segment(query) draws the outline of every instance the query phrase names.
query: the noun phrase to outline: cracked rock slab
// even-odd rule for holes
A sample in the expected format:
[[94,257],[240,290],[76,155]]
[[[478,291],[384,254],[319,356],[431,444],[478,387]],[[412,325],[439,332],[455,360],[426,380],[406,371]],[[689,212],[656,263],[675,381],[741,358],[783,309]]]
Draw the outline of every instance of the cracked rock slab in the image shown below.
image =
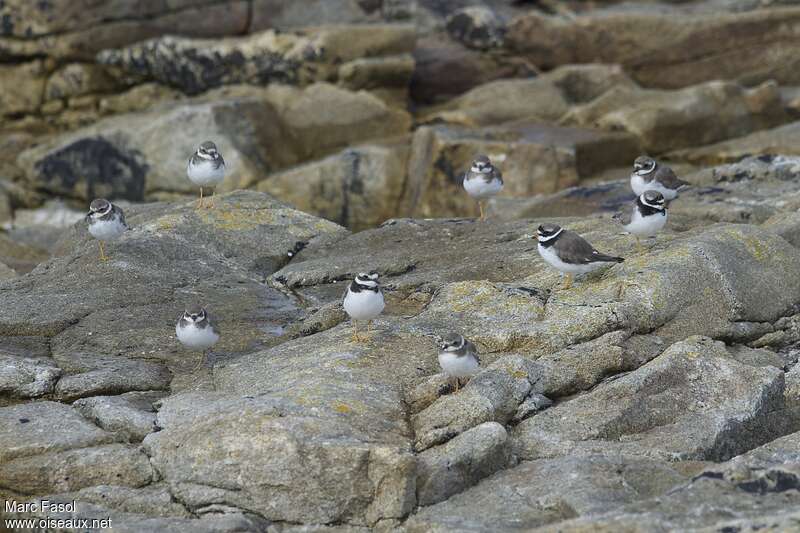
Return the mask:
[[153,403],[165,396],[166,392],[154,391],[147,392],[131,392],[115,396],[99,396],[80,399],[72,404],[81,414],[105,430],[119,435],[131,442],[141,441],[145,436],[157,429],[155,409]]
[[690,337],[669,347],[664,353],[640,368],[616,380],[603,384],[586,394],[547,410],[521,423],[511,434],[515,450],[524,459],[591,453],[625,453],[669,460],[724,460],[769,440],[775,430],[769,423],[768,415],[783,408],[783,372],[772,367],[751,367],[737,362],[720,342],[701,337]]
[[83,372],[64,376],[56,383],[54,394],[57,399],[68,402],[89,396],[108,394],[119,394],[132,391],[155,390],[168,390],[171,381],[172,375],[164,364],[120,357],[114,358],[97,358],[90,362],[91,366]]
[[52,452],[58,452],[78,448],[83,448],[111,443],[114,439],[113,435],[90,423],[69,405],[47,401],[22,404],[0,408],[0,465],[14,459]]
[[615,457],[588,456],[529,461],[498,473],[446,501],[422,509],[406,522],[407,530],[412,533],[458,531],[514,531],[527,530],[584,514],[600,512],[614,506],[662,494],[687,479],[664,462],[649,460]]
[[148,457],[136,447],[120,444],[109,445],[76,449],[42,454],[30,457],[22,457],[8,461],[0,465],[0,485],[15,492],[30,495],[73,491],[92,486],[113,484],[132,487],[141,487],[148,484],[153,478],[153,472]]
[[4,396],[20,398],[30,398],[39,397],[52,392],[58,379],[63,371],[48,360],[29,358],[25,358],[0,354],[0,396]]
[[510,420],[519,406],[541,379],[541,369],[537,364],[518,355],[508,355],[500,359],[470,379],[469,383],[459,392],[442,397],[424,410],[411,418],[416,437],[415,449],[421,451],[451,439],[480,424],[493,421],[503,424]]
[[466,431],[443,445],[426,450],[417,456],[417,499],[419,505],[426,506],[445,500],[473,485],[483,478],[506,467],[510,460],[510,449],[505,428],[496,422],[486,422]]

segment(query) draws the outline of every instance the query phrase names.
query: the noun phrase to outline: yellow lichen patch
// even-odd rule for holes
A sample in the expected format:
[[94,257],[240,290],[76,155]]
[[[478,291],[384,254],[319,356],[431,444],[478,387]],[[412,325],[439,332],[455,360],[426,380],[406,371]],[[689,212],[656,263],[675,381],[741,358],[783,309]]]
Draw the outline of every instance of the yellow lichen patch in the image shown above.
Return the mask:
[[527,372],[525,372],[521,370],[517,370],[510,373],[513,378],[518,379],[527,378],[528,376]]
[[741,235],[741,239],[747,250],[750,255],[759,262],[764,262],[770,258],[770,253],[768,245],[765,244],[763,240],[751,235]]
[[352,412],[352,408],[349,406],[343,403],[338,402],[334,402],[333,407],[334,410],[339,413],[344,414],[348,414]]
[[272,210],[264,209],[253,210],[237,209],[232,209],[220,206],[203,211],[199,215],[201,222],[219,229],[227,231],[245,231],[253,229],[261,225],[271,224],[275,223],[276,215]]
[[159,231],[166,231],[171,230],[178,226],[182,218],[182,215],[176,215],[172,214],[170,215],[166,215],[159,218],[154,221],[155,228]]

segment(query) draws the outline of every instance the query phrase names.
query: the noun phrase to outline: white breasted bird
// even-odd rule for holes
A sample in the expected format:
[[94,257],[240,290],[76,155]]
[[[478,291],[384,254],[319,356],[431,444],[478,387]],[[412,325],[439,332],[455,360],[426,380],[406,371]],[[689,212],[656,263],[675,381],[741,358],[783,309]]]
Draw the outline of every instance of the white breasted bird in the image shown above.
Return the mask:
[[343,308],[351,318],[353,323],[353,341],[363,340],[358,335],[357,321],[368,321],[368,332],[372,321],[381,314],[385,306],[384,297],[379,281],[379,274],[375,272],[359,273],[347,288],[343,298]]
[[653,237],[665,226],[668,216],[666,203],[662,193],[654,190],[648,190],[638,196],[631,209],[630,213],[617,213],[612,218],[622,225],[625,230],[636,237],[637,249],[641,250],[640,237]]
[[478,201],[480,212],[480,221],[485,220],[484,205],[484,201],[496,195],[502,191],[504,184],[501,172],[497,168],[493,166],[489,158],[485,155],[479,155],[473,162],[470,169],[463,175],[463,187],[470,196]]
[[[201,144],[196,151],[189,159],[187,166],[187,175],[192,182],[200,187],[200,196],[197,208],[203,208],[203,187],[213,187],[222,182],[225,176],[226,166],[223,158],[214,143],[210,141],[206,141]],[[213,207],[213,199],[212,204],[208,207]]]
[[689,183],[678,178],[670,167],[661,164],[651,157],[647,156],[641,156],[636,158],[633,165],[633,171],[630,177],[630,182],[633,192],[638,196],[649,190],[654,190],[661,193],[666,201],[668,202],[676,198],[679,191],[690,185]]
[[564,289],[570,288],[573,274],[584,274],[615,263],[624,262],[623,258],[603,254],[598,251],[589,243],[579,235],[569,230],[564,229],[555,224],[542,224],[537,229],[538,252],[544,261],[566,276]]
[[94,199],[90,205],[90,210],[85,219],[88,224],[88,231],[99,242],[100,256],[100,260],[104,261],[108,260],[104,248],[104,243],[115,240],[122,236],[129,228],[126,222],[122,209],[105,199]]
[[457,333],[449,333],[443,338],[439,338],[439,344],[438,361],[443,371],[450,377],[455,379],[456,383],[455,390],[458,391],[460,384],[460,378],[465,377],[470,377],[479,371],[480,361],[476,347],[462,335]]
[[195,306],[187,309],[178,321],[175,328],[176,336],[181,343],[186,347],[194,351],[202,352],[203,356],[198,367],[204,363],[206,351],[215,345],[220,340],[220,335],[218,331],[211,322],[206,309],[202,307]]

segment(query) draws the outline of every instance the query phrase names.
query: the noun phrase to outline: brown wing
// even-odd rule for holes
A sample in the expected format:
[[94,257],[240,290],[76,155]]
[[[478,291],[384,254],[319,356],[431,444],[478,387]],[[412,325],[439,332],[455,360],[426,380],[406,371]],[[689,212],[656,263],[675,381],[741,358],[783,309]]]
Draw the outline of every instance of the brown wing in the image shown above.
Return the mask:
[[656,180],[666,187],[674,190],[684,185],[689,185],[686,181],[679,179],[671,168],[667,166],[659,166],[654,177],[655,181]]
[[560,257],[566,262],[576,264],[585,264],[594,261],[617,261],[621,259],[601,253],[584,239],[577,234],[568,230],[564,230],[558,239],[555,245],[557,247]]
[[623,226],[626,226],[630,224],[632,220],[632,210],[627,212],[621,212],[615,213],[611,218]]
[[484,177],[485,181],[489,183],[494,179],[498,179],[502,185],[504,183],[503,180],[502,174],[498,168],[494,167],[493,168],[493,172],[490,174]]
[[480,358],[476,347],[472,342],[468,341],[466,341],[466,353],[470,353],[475,357],[476,361],[480,364]]

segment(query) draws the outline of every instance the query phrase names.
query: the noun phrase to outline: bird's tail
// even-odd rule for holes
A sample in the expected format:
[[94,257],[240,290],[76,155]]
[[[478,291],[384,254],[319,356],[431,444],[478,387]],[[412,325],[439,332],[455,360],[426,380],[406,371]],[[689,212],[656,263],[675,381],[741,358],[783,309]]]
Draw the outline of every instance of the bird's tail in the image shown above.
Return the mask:
[[598,254],[592,258],[597,261],[621,263],[624,262],[624,258],[618,257],[602,254]]

